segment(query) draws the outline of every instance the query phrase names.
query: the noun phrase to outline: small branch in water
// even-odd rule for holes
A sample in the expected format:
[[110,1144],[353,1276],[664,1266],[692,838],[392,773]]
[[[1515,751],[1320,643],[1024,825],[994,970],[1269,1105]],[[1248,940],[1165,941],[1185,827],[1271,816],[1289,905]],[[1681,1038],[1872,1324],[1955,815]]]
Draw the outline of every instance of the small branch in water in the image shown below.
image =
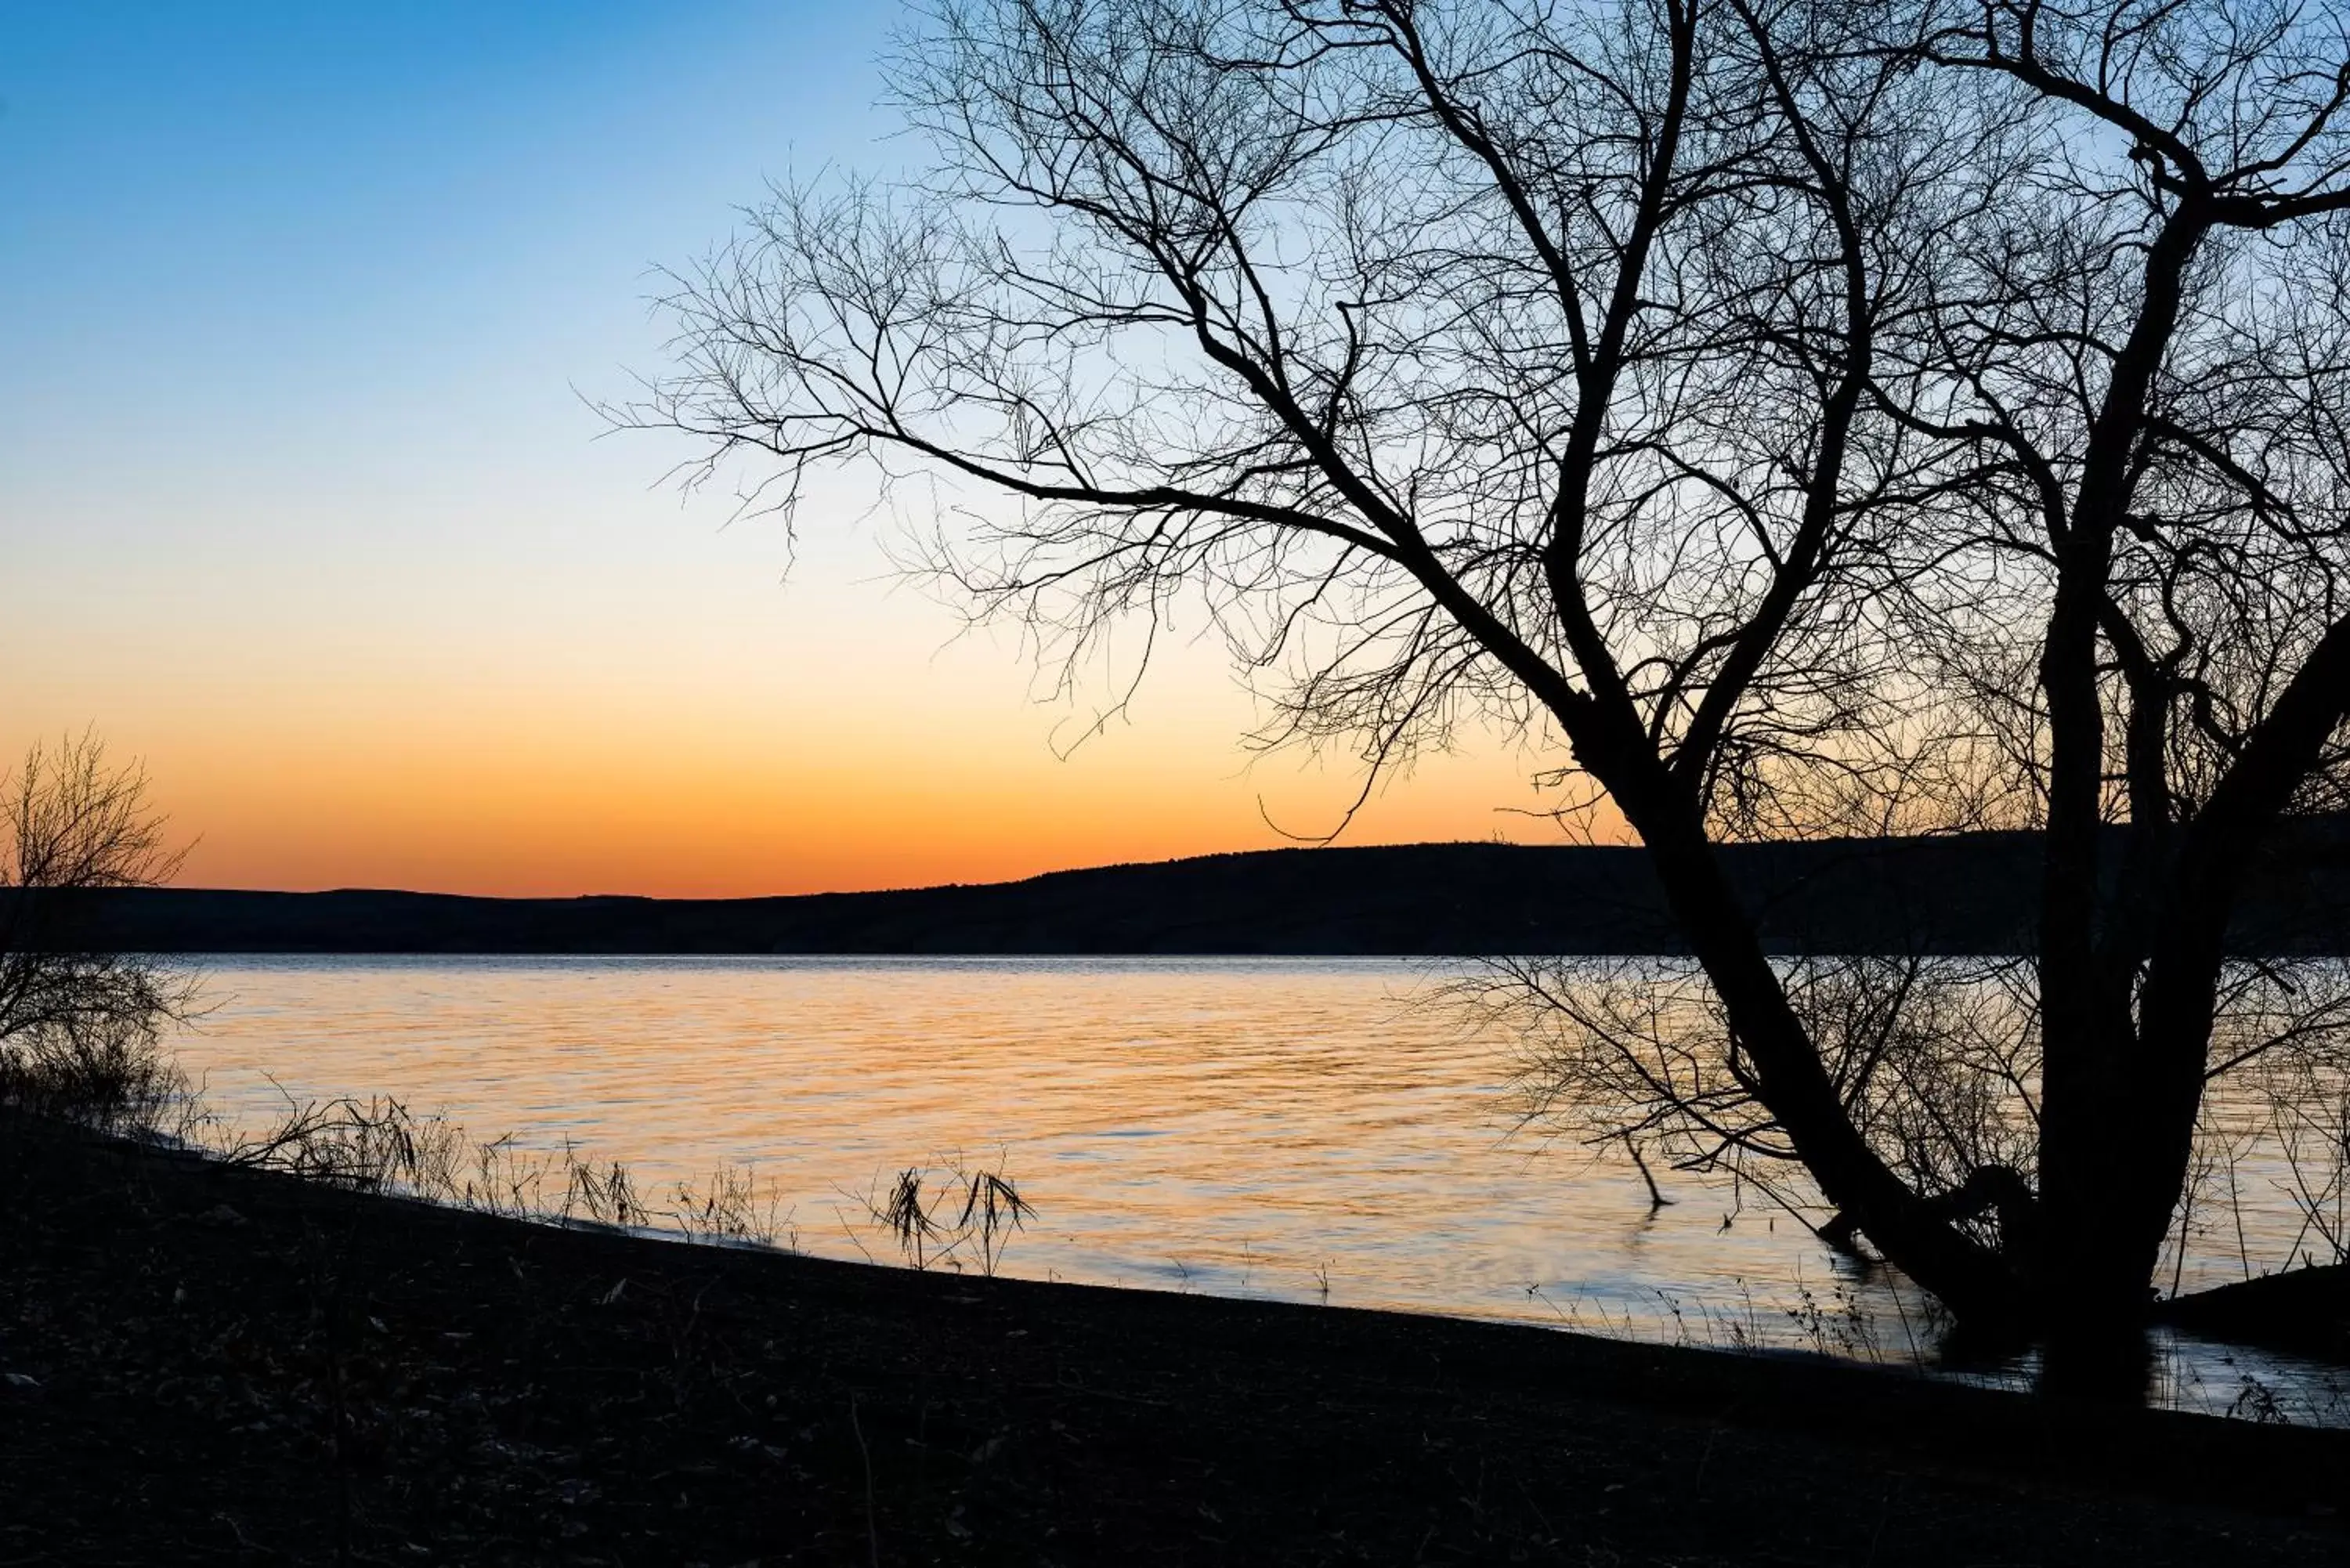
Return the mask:
[[1814,1228],[1814,1233],[1822,1242],[1835,1251],[1855,1256],[1860,1254],[1857,1241],[1858,1223],[1848,1212],[1839,1211],[1824,1224]]
[[1624,1140],[1626,1148],[1647,1187],[1649,1195],[1651,1213],[1663,1207],[1671,1205],[1674,1201],[1663,1195],[1636,1141],[1628,1136]]

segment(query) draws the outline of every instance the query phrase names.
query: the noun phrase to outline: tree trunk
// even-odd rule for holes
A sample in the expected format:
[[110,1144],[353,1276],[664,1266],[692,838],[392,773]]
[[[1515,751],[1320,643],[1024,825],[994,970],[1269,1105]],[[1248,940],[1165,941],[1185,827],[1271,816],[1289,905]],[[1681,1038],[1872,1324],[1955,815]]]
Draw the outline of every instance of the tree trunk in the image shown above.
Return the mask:
[[2043,1349],[2041,1386],[2045,1393],[2134,1403],[2147,1397],[2152,1367],[2147,1338],[2153,1277],[2181,1185],[2183,1165],[2169,1158],[2177,1099],[2148,1074],[2126,1013],[2093,1042],[2051,1040],[2043,1082],[2041,1156],[2043,1242],[2034,1271],[2035,1307]]
[[2152,1361],[2147,1337],[2150,1303],[2150,1283],[2159,1248],[2144,1246],[2137,1220],[2142,1197],[2121,1168],[2110,1168],[2099,1182],[2053,1184],[2044,1204],[2045,1250],[2036,1282],[2043,1355],[2039,1386],[2048,1394],[2109,1401],[2141,1402],[2148,1392]]
[[1932,1293],[1969,1327],[1996,1340],[2010,1337],[2022,1326],[2029,1309],[2012,1262],[1963,1233],[1929,1198],[1913,1190],[1877,1155],[1853,1123],[1763,950],[1754,924],[1723,876],[1711,847],[1693,826],[1659,813],[1662,819],[1636,817],[1669,906],[1728,1013],[1733,1031],[1753,1065],[1759,1092],[1825,1197],[1898,1268]]

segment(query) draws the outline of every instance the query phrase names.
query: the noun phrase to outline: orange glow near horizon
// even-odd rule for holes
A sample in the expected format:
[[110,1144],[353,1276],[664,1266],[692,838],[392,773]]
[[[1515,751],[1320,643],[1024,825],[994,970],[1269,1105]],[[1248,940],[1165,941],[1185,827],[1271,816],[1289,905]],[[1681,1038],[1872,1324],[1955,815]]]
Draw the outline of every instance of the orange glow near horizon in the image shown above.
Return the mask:
[[[1031,672],[1012,650],[980,642],[940,647],[943,616],[859,587],[750,577],[719,595],[751,607],[699,655],[671,642],[624,668],[595,666],[573,638],[531,634],[502,652],[445,650],[395,675],[294,631],[285,640],[311,651],[304,668],[277,666],[242,639],[180,659],[116,643],[119,669],[100,659],[30,683],[32,699],[0,732],[12,757],[34,739],[93,724],[117,758],[141,757],[175,834],[192,843],[180,885],[303,890],[369,886],[500,896],[742,897],[1000,880],[1080,867],[1283,846],[1335,827],[1360,783],[1351,765],[1283,753],[1253,757],[1238,743],[1254,711],[1218,661],[1192,653],[1153,671],[1134,714],[1062,758],[1055,750],[1072,712],[1030,701]],[[1527,778],[1542,764],[1495,743],[1467,754],[1432,757],[1378,792],[1337,842],[1347,845],[1457,840],[1563,841]],[[795,618],[779,608],[821,597],[828,613]]]
[[[1255,785],[1295,779],[1201,780],[1231,787],[1159,794],[1037,773],[960,794],[884,780],[613,777],[592,789],[577,776],[471,778],[462,787],[430,773],[342,782],[322,774],[276,778],[201,774],[151,757],[158,799],[191,846],[181,885],[301,890],[368,886],[515,897],[620,893],[673,897],[737,897],[1003,880],[1066,868],[1292,845],[1258,815]],[[1341,845],[1503,837],[1528,842],[1559,841],[1544,822],[1500,817],[1466,789],[1471,779],[1419,777],[1365,810]],[[1328,790],[1291,790],[1311,802],[1298,815],[1318,825],[1335,815]]]
[[[741,897],[1003,880],[1081,867],[1291,845],[1259,811],[1304,829],[1327,827],[1341,808],[1339,781],[1264,763],[1244,772],[1237,759],[1153,759],[1149,768],[1058,762],[1041,748],[1037,762],[992,757],[984,776],[833,774],[755,763],[628,767],[622,759],[514,755],[495,773],[441,756],[390,772],[390,760],[281,757],[284,767],[246,772],[221,759],[149,754],[158,800],[192,845],[180,885],[287,889],[377,886],[506,897],[618,893],[673,897]],[[1340,844],[1502,838],[1557,843],[1549,823],[1495,812],[1487,796],[1509,783],[1487,759],[1440,759],[1368,805]]]
[[[298,889],[375,885],[483,894],[762,895],[1014,877],[1064,867],[1275,846],[1335,827],[1359,782],[1344,762],[1248,755],[1238,742],[1260,717],[1198,618],[1167,633],[1133,711],[1064,762],[1055,753],[1093,709],[1035,701],[1036,674],[1014,636],[965,635],[957,612],[889,580],[882,535],[992,504],[986,495],[902,489],[927,517],[877,507],[876,474],[851,469],[819,476],[795,522],[733,515],[735,475],[691,498],[670,482],[693,444],[612,430],[590,404],[627,400],[668,361],[647,266],[701,255],[735,227],[738,205],[794,167],[886,168],[907,154],[878,72],[894,8],[731,4],[687,8],[588,7],[549,20],[501,7],[143,7],[134,19],[68,5],[10,36],[8,244],[0,244],[0,545],[11,590],[0,633],[0,771],[35,740],[94,729],[117,759],[143,758],[174,832],[193,844],[181,884]],[[1562,760],[1491,742],[1391,782],[1341,842],[1558,837],[1528,779]]]

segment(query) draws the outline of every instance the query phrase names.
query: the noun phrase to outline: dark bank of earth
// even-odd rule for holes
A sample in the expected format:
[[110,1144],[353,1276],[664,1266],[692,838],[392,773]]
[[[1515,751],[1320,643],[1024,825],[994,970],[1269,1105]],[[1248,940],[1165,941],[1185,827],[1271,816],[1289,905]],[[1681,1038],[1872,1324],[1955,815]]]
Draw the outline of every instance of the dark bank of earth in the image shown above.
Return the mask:
[[0,1563],[2341,1563],[2350,1544],[2339,1515],[2350,1438],[2165,1414],[2084,1412],[1807,1362],[1750,1360],[1440,1319],[943,1276],[562,1231],[347,1194],[128,1148],[52,1127],[0,1120]]

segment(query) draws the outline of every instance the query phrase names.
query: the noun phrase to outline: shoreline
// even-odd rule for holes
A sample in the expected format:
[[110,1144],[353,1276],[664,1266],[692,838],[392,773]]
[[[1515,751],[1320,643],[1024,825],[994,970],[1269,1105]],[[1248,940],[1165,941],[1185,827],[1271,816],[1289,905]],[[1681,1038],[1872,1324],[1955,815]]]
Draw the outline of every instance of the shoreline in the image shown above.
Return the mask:
[[[301,892],[176,887],[79,891],[60,901],[48,941],[108,950],[152,952],[683,955],[920,955],[1468,956],[1511,953],[1637,958],[1687,950],[1643,849],[1628,846],[1454,843],[1270,849],[1061,870],[1009,881],[759,897],[500,897],[358,888]],[[1759,935],[1776,951],[1994,957],[2027,950],[2036,918],[2037,836],[2025,832],[1980,832],[1943,836],[1737,843],[1720,849],[1724,874],[1763,918]],[[2262,848],[2230,941],[2244,954],[2341,956],[2350,900],[2350,815],[2298,818]]]
[[2350,1547],[2340,1508],[2350,1433],[2080,1407],[1794,1356],[1744,1356],[1461,1319],[930,1272],[527,1223],[238,1169],[11,1116],[0,1127],[0,1563],[199,1561],[1256,1561],[2096,1562],[2334,1561]]

